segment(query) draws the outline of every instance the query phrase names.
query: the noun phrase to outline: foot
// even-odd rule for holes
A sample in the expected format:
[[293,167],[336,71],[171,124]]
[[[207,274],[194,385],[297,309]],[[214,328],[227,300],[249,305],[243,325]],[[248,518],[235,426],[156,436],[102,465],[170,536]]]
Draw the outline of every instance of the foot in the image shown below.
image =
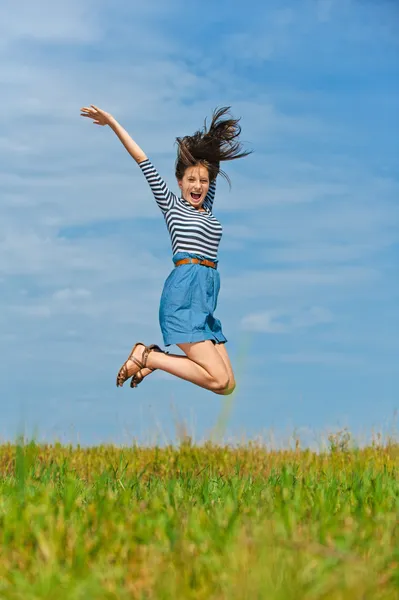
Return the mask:
[[135,374],[132,378],[130,383],[130,387],[133,388],[137,387],[143,380],[144,378],[154,371],[154,369],[151,369],[147,367],[143,369],[142,369]]
[[[131,388],[135,388],[142,382],[144,378],[157,369],[153,367],[146,366],[135,373],[131,380],[130,385]],[[169,352],[163,350],[156,344],[149,346],[148,348],[155,352],[161,352],[159,353],[169,354]],[[151,360],[151,356],[149,353],[147,361],[148,363],[148,359]]]
[[140,370],[145,368],[145,357],[143,357],[145,345],[141,343],[137,343],[133,348],[128,358],[122,366],[119,371],[117,376],[116,383],[117,387],[122,387],[125,381],[139,372]]

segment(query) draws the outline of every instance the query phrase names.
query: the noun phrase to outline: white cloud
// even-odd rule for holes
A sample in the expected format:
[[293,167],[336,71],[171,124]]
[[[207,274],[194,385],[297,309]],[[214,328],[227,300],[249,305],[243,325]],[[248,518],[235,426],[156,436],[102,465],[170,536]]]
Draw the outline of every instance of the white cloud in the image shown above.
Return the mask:
[[327,309],[315,306],[310,308],[294,311],[294,312],[277,309],[262,311],[244,316],[241,322],[242,329],[262,333],[271,333],[282,334],[291,333],[299,329],[306,329],[321,324],[330,323],[333,319],[332,313]]
[[264,257],[271,263],[310,264],[321,263],[325,265],[345,263],[349,264],[355,261],[363,260],[371,257],[383,249],[389,249],[392,244],[393,240],[388,238],[383,238],[379,240],[375,238],[369,243],[352,243],[348,242],[342,243],[337,242],[325,243],[318,242],[312,243],[290,243],[278,248],[274,247],[270,248],[264,253]]
[[342,266],[333,265],[326,270],[322,268],[297,268],[252,270],[248,269],[236,275],[223,275],[223,295],[229,298],[229,302],[241,302],[245,299],[257,298],[259,302],[263,302],[267,299],[277,298],[281,300],[292,298],[300,299],[325,297],[327,287],[329,297],[347,296],[350,289],[352,297],[355,292],[362,294],[360,286],[373,284],[377,282],[379,278],[378,271],[370,267]]
[[76,300],[80,300],[89,298],[91,296],[91,292],[89,290],[81,288],[75,289],[67,288],[63,288],[65,289],[58,290],[53,294],[53,298],[58,301],[65,302],[70,302]]
[[19,315],[19,317],[24,316],[29,318],[31,317],[35,319],[50,318],[52,314],[49,306],[41,305],[27,305],[23,306],[15,305],[7,312],[13,313]]
[[355,355],[342,352],[333,352],[319,351],[314,353],[304,352],[280,354],[277,359],[281,362],[292,364],[316,364],[330,366],[352,367],[365,365],[361,357]]
[[3,0],[0,9],[0,35],[2,44],[28,40],[67,42],[91,42],[99,38],[99,27],[97,21],[96,3],[89,0],[68,0],[68,2],[53,2],[49,0],[43,0],[33,3],[28,0]]

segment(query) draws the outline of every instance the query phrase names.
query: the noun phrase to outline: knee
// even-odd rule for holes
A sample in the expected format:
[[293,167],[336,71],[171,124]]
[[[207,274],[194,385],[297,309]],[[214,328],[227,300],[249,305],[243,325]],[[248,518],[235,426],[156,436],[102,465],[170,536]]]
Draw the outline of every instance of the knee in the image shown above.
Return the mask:
[[229,386],[229,379],[227,375],[225,376],[221,376],[217,378],[215,378],[212,387],[212,391],[218,394],[223,394],[225,389]]
[[229,379],[229,381],[228,385],[224,391],[223,395],[231,395],[234,391],[236,387],[236,383],[235,380],[231,381]]
[[222,395],[228,395],[232,394],[236,386],[235,380],[231,381],[228,377],[226,378],[221,379],[223,380],[219,380],[213,391],[217,394]]

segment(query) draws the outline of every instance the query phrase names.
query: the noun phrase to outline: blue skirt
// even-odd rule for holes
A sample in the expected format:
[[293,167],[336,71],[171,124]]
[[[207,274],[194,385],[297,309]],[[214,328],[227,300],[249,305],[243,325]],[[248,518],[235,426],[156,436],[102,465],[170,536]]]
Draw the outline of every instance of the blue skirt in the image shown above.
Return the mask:
[[[214,343],[224,343],[228,341],[223,334],[220,321],[214,318],[213,314],[216,308],[220,285],[220,275],[216,269],[193,263],[189,263],[174,268],[165,281],[161,297],[159,311],[159,320],[165,346],[182,343],[192,343],[211,339]],[[206,259],[206,256],[184,252],[178,252],[173,257],[173,263],[188,257]]]

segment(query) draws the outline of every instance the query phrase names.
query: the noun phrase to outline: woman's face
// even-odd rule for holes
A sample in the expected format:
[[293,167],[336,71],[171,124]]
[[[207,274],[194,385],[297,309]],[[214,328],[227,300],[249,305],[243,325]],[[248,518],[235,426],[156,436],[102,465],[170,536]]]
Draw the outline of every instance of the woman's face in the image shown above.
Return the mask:
[[182,192],[182,197],[193,206],[198,209],[201,208],[209,189],[209,183],[210,185],[208,170],[207,168],[201,165],[195,165],[197,166],[188,167],[185,172],[182,180],[178,180],[178,184]]

